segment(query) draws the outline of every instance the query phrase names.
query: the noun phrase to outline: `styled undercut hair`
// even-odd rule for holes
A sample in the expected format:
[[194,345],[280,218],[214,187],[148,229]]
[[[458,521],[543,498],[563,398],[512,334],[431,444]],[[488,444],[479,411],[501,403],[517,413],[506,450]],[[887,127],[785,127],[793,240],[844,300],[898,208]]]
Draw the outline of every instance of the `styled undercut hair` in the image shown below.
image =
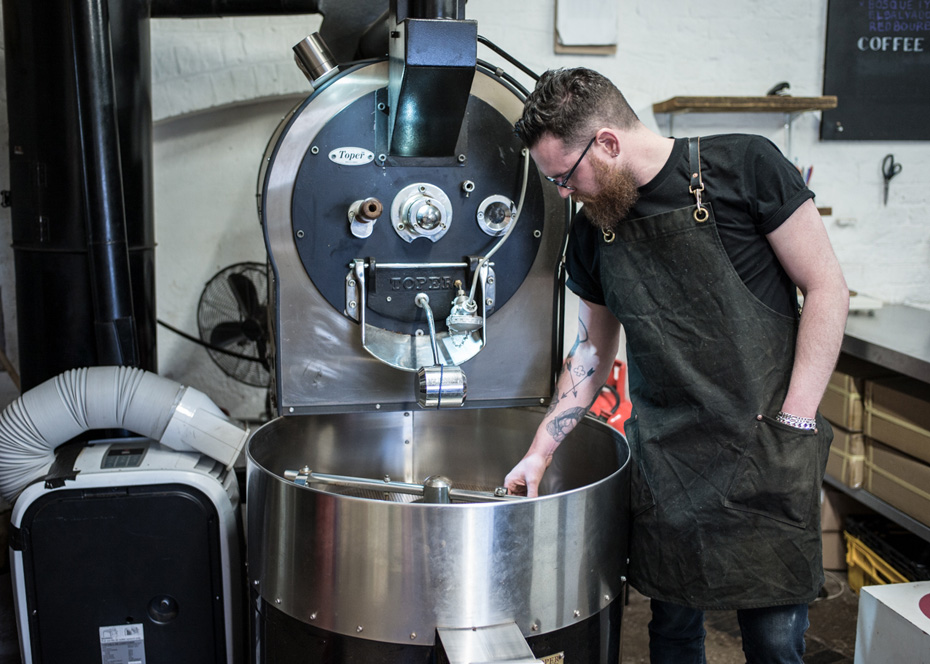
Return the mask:
[[606,125],[628,130],[639,120],[618,88],[607,78],[595,71],[585,68],[547,70],[540,78],[533,91],[526,100],[522,116],[515,125],[515,129],[527,147],[532,149],[547,132],[571,147],[579,147],[588,141],[597,129]]

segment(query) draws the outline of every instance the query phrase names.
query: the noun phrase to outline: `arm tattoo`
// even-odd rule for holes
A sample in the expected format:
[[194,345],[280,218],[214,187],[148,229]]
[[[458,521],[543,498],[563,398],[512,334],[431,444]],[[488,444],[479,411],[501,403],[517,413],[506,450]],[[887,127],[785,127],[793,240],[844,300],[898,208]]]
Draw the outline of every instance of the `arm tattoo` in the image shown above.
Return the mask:
[[570,431],[574,428],[584,415],[586,410],[580,407],[575,407],[569,409],[558,415],[546,425],[547,432],[558,442],[561,443]]
[[575,343],[572,348],[567,357],[563,372],[569,376],[572,382],[571,388],[559,396],[558,394],[554,395],[552,405],[550,405],[550,413],[559,398],[566,398],[570,391],[574,397],[578,395],[577,389],[579,385],[589,378],[594,372],[593,368],[587,369],[582,365],[575,366],[573,362],[575,353],[581,344],[587,343],[590,337],[587,329],[583,321],[579,317],[578,324],[578,331]]
[[557,390],[553,395],[549,406],[547,410],[546,415],[547,416],[553,413],[558,405],[560,401],[560,397]]
[[[551,415],[556,409],[561,400],[567,397],[570,393],[574,396],[578,397],[578,386],[584,382],[596,372],[593,368],[587,369],[581,364],[574,366],[574,354],[581,345],[588,342],[590,337],[585,323],[579,317],[578,324],[578,330],[575,342],[568,354],[562,372],[570,378],[572,385],[564,392],[560,394],[556,391],[553,395],[545,416]],[[553,424],[560,418],[557,418],[547,426],[551,435],[556,436],[553,432],[553,425],[557,431],[559,426]],[[569,414],[576,410],[582,410],[581,414],[576,417],[576,421],[585,413],[586,409],[573,409],[565,413]]]
[[573,356],[578,347],[583,343],[586,343],[589,339],[589,335],[586,327],[583,321],[579,317],[578,324],[578,330],[575,342],[568,354],[569,357]]
[[569,390],[573,396],[578,396],[578,387],[592,376],[595,372],[594,368],[587,369],[582,365],[574,366],[571,359],[568,359],[565,370],[569,376],[572,382],[571,386],[566,392],[562,393],[561,398],[568,396]]

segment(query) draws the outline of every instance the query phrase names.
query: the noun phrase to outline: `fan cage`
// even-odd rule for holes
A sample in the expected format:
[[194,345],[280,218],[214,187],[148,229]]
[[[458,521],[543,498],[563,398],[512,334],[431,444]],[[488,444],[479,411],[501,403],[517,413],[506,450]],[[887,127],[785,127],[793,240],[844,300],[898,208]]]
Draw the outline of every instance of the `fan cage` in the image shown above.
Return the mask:
[[[224,268],[208,281],[200,297],[197,312],[199,334],[211,359],[225,374],[240,382],[257,387],[267,388],[270,383],[270,374],[267,364],[268,330],[267,307],[267,265],[255,262],[242,262]],[[234,275],[240,275],[248,279],[254,288],[255,302],[252,312],[244,312],[230,279]],[[233,341],[219,345],[210,341],[219,325],[230,325],[234,323],[250,326],[250,335],[243,334]]]

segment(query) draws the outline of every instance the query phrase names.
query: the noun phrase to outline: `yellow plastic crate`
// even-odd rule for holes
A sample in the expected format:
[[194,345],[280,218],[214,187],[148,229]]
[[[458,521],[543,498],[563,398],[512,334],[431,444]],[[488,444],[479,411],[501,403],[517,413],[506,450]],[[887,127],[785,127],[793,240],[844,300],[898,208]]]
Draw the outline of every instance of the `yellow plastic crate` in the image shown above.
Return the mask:
[[843,532],[847,543],[847,554],[846,558],[848,567],[847,577],[849,585],[857,595],[861,587],[869,585],[880,585],[909,582],[908,578],[903,575],[857,538],[848,532]]

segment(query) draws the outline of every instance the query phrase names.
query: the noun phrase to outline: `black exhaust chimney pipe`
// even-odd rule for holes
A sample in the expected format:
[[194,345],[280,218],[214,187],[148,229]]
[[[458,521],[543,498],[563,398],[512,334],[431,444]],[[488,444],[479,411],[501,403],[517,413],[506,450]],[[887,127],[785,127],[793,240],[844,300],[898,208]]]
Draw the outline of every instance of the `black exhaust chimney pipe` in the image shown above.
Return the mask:
[[72,0],[71,5],[73,42],[84,200],[98,364],[104,365],[137,365],[139,360],[135,331],[120,153],[117,106],[114,82],[108,0]]

